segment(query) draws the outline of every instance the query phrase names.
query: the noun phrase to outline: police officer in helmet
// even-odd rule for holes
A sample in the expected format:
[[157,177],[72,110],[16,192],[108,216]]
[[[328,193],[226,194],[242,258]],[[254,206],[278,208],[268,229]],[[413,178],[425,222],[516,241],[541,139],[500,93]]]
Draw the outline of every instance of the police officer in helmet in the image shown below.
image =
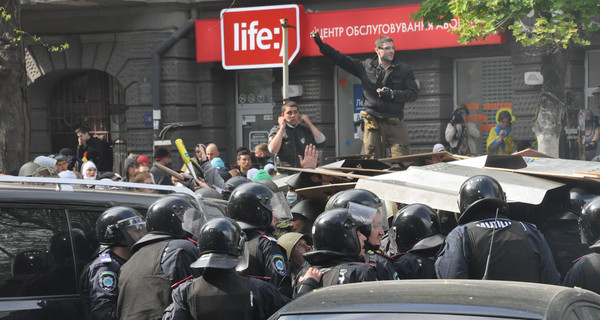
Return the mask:
[[244,269],[247,265],[246,235],[238,224],[227,218],[217,218],[206,223],[202,228],[198,237],[198,247],[201,257],[192,264],[192,268],[203,268],[204,272],[199,279],[185,281],[172,292],[172,303],[166,310],[162,319],[266,319],[290,300],[282,295],[278,291],[272,284],[258,279],[245,277],[238,274],[236,270]]
[[394,249],[398,254],[392,257],[394,265],[400,279],[433,279],[437,278],[435,272],[435,259],[444,241],[444,236],[442,235],[440,219],[434,210],[429,206],[422,204],[411,204],[403,208],[396,215],[393,220],[392,225],[388,234]]
[[[372,208],[352,203],[348,208],[335,208],[321,214],[315,221],[312,235],[314,250],[304,254],[304,258],[310,265],[302,269],[299,274],[299,279],[294,294],[298,296],[311,291],[319,287],[324,287],[334,285],[377,280],[377,273],[372,265],[360,262],[360,258],[364,253],[364,247],[367,239],[360,229],[370,225],[377,210]],[[319,271],[318,276],[304,276],[315,269]]]
[[291,287],[290,267],[284,249],[277,244],[277,240],[271,235],[278,220],[291,219],[292,216],[285,198],[281,192],[275,193],[265,185],[254,182],[249,182],[236,187],[229,199],[227,215],[238,223],[247,235],[247,245],[249,252],[249,264],[247,269],[243,270],[240,274],[261,278],[277,287],[284,295],[291,297],[292,292]]
[[120,269],[132,255],[130,248],[146,234],[146,224],[144,218],[135,210],[128,207],[119,206],[108,209],[99,216],[96,225],[96,233],[99,243],[105,247],[99,254],[85,269],[81,278],[82,298],[91,315],[91,319],[117,319],[116,309],[118,294],[118,285]]
[[374,265],[377,272],[377,276],[379,280],[398,280],[398,275],[393,265],[392,259],[388,255],[384,254],[381,248],[382,239],[388,228],[387,214],[383,203],[378,196],[368,190],[358,189],[351,189],[337,192],[331,197],[326,205],[325,211],[335,208],[348,208],[350,203],[358,204],[376,209],[376,213],[370,225],[365,226],[361,228],[361,233],[368,239],[365,243],[365,261]]
[[578,259],[566,276],[562,284],[569,287],[578,287],[592,291],[600,294],[600,196],[597,196],[587,203],[583,208],[579,223],[581,231],[582,242],[587,243],[593,252]]
[[543,236],[534,225],[530,223],[512,220],[507,217],[509,210],[504,192],[499,182],[488,176],[481,175],[469,178],[460,186],[458,204],[460,210],[459,225],[448,234],[444,248],[437,260],[435,265],[438,278],[447,279],[459,278],[521,281],[556,284],[560,281],[560,275],[556,268],[549,248]]
[[193,269],[189,266],[199,258],[197,246],[189,239],[191,234],[197,234],[202,224],[203,215],[204,211],[201,204],[191,197],[179,195],[168,195],[152,203],[147,212],[147,224],[148,234],[138,241],[132,248],[133,257],[123,267],[121,271],[117,312],[120,319],[154,319],[161,318],[164,310],[170,303],[172,286],[176,287],[180,282],[199,275],[199,269]]

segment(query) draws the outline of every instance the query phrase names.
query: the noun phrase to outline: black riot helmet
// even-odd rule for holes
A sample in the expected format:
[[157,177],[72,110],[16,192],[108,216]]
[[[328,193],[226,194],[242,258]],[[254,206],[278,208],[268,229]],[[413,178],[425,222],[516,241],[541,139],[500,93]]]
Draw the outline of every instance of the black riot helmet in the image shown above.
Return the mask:
[[117,206],[104,211],[99,217],[96,223],[96,235],[99,243],[104,245],[115,246],[127,246],[131,248],[135,242],[136,242],[146,234],[146,223],[143,217],[135,210],[129,207]]
[[237,221],[240,226],[244,229],[252,229],[265,230],[269,228],[274,217],[277,219],[291,219],[291,214],[285,198],[280,192],[275,193],[268,187],[263,184],[253,182],[249,182],[239,186],[234,190],[230,196],[228,204],[227,216]]
[[411,204],[401,209],[394,217],[390,231],[390,240],[396,243],[398,253],[402,253],[407,252],[415,247],[416,244],[423,240],[438,234],[440,235],[441,241],[436,245],[440,245],[443,240],[443,236],[441,236],[441,225],[439,217],[431,207],[423,204]]
[[48,240],[47,247],[48,252],[55,262],[60,264],[71,263],[73,256],[73,248],[75,252],[75,258],[79,261],[87,261],[91,257],[92,251],[92,247],[82,231],[79,229],[72,229],[71,233],[67,231],[62,231],[55,234]]
[[146,225],[149,233],[156,233],[167,234],[182,238],[189,236],[188,233],[194,235],[194,230],[188,226],[184,226],[184,222],[192,222],[198,219],[190,217],[199,217],[201,213],[196,201],[192,201],[191,196],[189,198],[177,195],[168,195],[156,201],[148,208]]
[[333,195],[328,201],[326,205],[325,210],[329,210],[335,208],[347,208],[349,202],[353,202],[374,208],[382,207],[382,203],[378,196],[370,191],[361,189],[349,189],[347,190],[341,191]]
[[467,220],[472,218],[480,209],[493,210],[499,209],[501,214],[505,214],[508,209],[506,202],[506,196],[499,182],[491,177],[483,175],[478,175],[467,179],[461,186],[459,190],[458,203],[459,209],[461,214],[459,218],[459,224],[463,224],[469,222]]
[[[312,235],[315,252],[320,251],[328,251],[350,257],[355,257],[359,255],[362,249],[358,235],[357,230],[362,227],[370,224],[377,210],[370,211],[356,210],[344,208],[335,208],[320,214],[314,222]],[[367,207],[361,206],[361,209]]]
[[230,269],[236,267],[240,261],[240,257],[244,254],[246,235],[238,224],[234,221],[228,218],[217,218],[207,222],[200,230],[198,238],[198,246],[200,257],[191,266],[194,268],[209,268]]
[[241,185],[252,181],[243,176],[236,176],[227,180],[225,183],[229,192],[233,192],[234,189]]
[[588,188],[574,187],[569,190],[570,205],[570,209],[577,214],[581,214],[583,207],[591,200],[595,197],[599,195],[598,193]]
[[39,250],[32,249],[17,253],[13,259],[11,268],[13,277],[24,274],[43,274],[50,270],[51,263],[48,255],[46,252]]
[[[325,211],[335,208],[348,208],[350,203],[354,203],[377,209],[380,212],[382,225],[384,230],[388,229],[387,215],[385,207],[380,199],[377,195],[370,191],[362,189],[347,189],[339,192],[333,195],[328,201],[325,207]],[[361,228],[361,231],[368,239],[371,232],[371,225]]]
[[597,196],[588,202],[583,208],[579,221],[582,237],[582,242],[586,242],[591,247],[595,245],[600,239],[600,196]]

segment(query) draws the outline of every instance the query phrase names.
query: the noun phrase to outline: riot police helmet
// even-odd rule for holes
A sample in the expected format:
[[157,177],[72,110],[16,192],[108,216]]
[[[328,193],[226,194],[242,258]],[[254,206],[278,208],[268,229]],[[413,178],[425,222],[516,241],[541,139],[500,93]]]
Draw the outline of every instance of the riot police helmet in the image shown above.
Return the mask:
[[243,176],[234,176],[226,181],[225,184],[227,187],[228,192],[233,192],[238,186],[252,181]]
[[390,229],[389,236],[391,241],[395,241],[397,252],[402,253],[407,252],[416,247],[419,243],[425,239],[435,236],[436,240],[434,244],[425,244],[429,247],[442,245],[443,239],[441,225],[439,217],[433,209],[426,205],[417,203],[406,206],[399,211],[394,218]]
[[571,210],[578,215],[580,215],[584,206],[591,200],[595,197],[599,195],[599,193],[589,188],[583,187],[574,187],[569,190],[570,206]]
[[470,221],[479,211],[485,209],[494,211],[499,210],[499,213],[505,214],[508,209],[506,201],[506,196],[499,182],[495,179],[491,177],[483,175],[478,175],[467,179],[461,186],[459,190],[458,203],[459,209],[461,214],[459,218],[459,224],[463,224]]
[[267,230],[272,224],[274,218],[278,220],[288,220],[292,218],[289,207],[285,198],[281,192],[274,193],[271,189],[262,184],[254,182],[247,182],[238,187],[231,193],[228,204],[227,216],[235,220],[244,229],[248,229]]
[[579,221],[582,237],[582,242],[586,242],[591,247],[595,245],[600,239],[600,196],[597,196],[588,202],[583,208]]
[[356,257],[360,254],[363,248],[360,241],[357,231],[362,227],[370,224],[377,211],[372,208],[364,206],[357,207],[353,206],[350,208],[336,208],[326,211],[318,216],[314,223],[312,232],[314,252],[332,252],[343,256]]
[[[197,201],[193,200],[191,196],[184,196],[173,194],[164,197],[156,201],[148,208],[146,220],[147,229],[149,233],[167,234],[182,238],[197,234],[193,232],[199,230],[198,224],[202,224],[198,220],[202,213]],[[198,230],[194,230],[196,227]]]
[[197,189],[195,192],[198,196],[203,198],[204,199],[218,199],[222,200],[223,199],[220,192],[215,189],[210,187],[202,187],[204,188]]
[[111,246],[131,247],[136,242],[146,234],[146,223],[144,218],[133,208],[121,206],[117,206],[104,211],[99,217],[96,223],[96,235],[100,244]]
[[27,250],[17,253],[13,259],[11,268],[13,277],[24,274],[43,274],[50,270],[50,261],[49,257],[47,253],[41,250],[30,249],[32,250]]
[[239,225],[234,221],[228,218],[217,218],[211,220],[204,224],[199,233],[198,238],[198,246],[200,257],[191,266],[194,268],[207,268],[230,269],[236,267],[243,258],[245,249],[246,235]]
[[[333,195],[328,201],[325,207],[325,211],[335,208],[348,208],[350,202],[370,207],[375,208],[380,212],[381,224],[384,230],[388,230],[387,214],[385,205],[377,195],[370,191],[362,189],[347,189],[339,192]],[[361,231],[368,239],[371,233],[371,225],[362,228]]]

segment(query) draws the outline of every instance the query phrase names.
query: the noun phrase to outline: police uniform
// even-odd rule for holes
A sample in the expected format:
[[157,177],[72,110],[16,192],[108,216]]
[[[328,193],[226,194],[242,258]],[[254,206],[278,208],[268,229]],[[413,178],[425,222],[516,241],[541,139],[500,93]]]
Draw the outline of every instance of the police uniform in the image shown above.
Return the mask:
[[398,277],[401,279],[436,279],[435,268],[435,256],[431,256],[408,252],[392,257],[394,267]]
[[376,251],[369,251],[367,257],[368,257],[367,262],[372,265],[373,265],[377,272],[377,280],[400,280],[399,275],[396,271],[393,264],[392,258],[382,253],[380,249]]
[[93,319],[117,319],[116,310],[118,295],[118,280],[121,267],[126,261],[108,248],[99,253],[98,257],[89,264],[83,273],[81,278],[82,298],[85,304],[91,312]]
[[[600,294],[600,253],[594,252],[580,258],[566,275],[562,285],[569,287],[578,287],[592,291],[596,293]],[[596,242],[591,248],[596,248],[596,252],[600,246],[600,242]]]
[[220,269],[208,268],[201,278],[184,282],[174,290],[172,296],[173,302],[165,311],[163,319],[175,320],[190,319],[209,319],[214,320],[225,319],[266,319],[291,300],[279,293],[273,285],[264,281],[239,275],[232,269]]
[[161,318],[164,310],[171,301],[171,287],[184,280],[199,275],[199,270],[189,267],[199,256],[197,247],[190,240],[177,239],[171,235],[150,233],[138,241],[132,248],[133,255],[126,265],[122,268],[119,285],[119,295],[117,307],[119,319],[154,319]]
[[249,252],[249,257],[248,268],[240,273],[243,275],[260,278],[274,285],[280,292],[291,298],[291,283],[290,268],[285,251],[277,242],[275,238],[262,234],[255,230],[244,230],[248,238],[247,245]]
[[354,283],[368,281],[378,281],[377,272],[373,265],[365,263],[358,262],[351,257],[343,256],[334,252],[313,251],[304,254],[305,259],[309,264],[302,269],[299,273],[298,278],[302,277],[308,271],[309,267],[315,268],[322,272],[322,277],[320,283],[311,278],[305,279],[294,288],[294,298],[320,287],[325,287],[333,285]]
[[561,278],[556,268],[549,248],[543,236],[533,224],[511,220],[503,216],[496,218],[490,218],[471,222],[457,227],[447,236],[444,249],[435,263],[437,277],[443,279],[482,279],[485,271],[492,233],[494,233],[494,238],[489,266],[488,279],[493,280],[505,280],[535,282],[551,284],[557,284]]

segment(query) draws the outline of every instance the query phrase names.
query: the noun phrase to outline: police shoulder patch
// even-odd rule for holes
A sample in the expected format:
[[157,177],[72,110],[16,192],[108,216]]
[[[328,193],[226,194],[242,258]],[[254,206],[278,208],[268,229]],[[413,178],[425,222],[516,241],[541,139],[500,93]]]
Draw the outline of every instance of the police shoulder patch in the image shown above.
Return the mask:
[[276,254],[271,257],[272,264],[275,271],[282,276],[284,276],[287,272],[287,267],[283,256],[279,254]]
[[105,252],[99,255],[100,262],[103,263],[110,263],[112,260],[109,253]]
[[115,273],[109,271],[105,271],[100,274],[99,279],[99,284],[102,289],[108,292],[111,292],[116,289],[118,284],[117,281],[117,277]]

